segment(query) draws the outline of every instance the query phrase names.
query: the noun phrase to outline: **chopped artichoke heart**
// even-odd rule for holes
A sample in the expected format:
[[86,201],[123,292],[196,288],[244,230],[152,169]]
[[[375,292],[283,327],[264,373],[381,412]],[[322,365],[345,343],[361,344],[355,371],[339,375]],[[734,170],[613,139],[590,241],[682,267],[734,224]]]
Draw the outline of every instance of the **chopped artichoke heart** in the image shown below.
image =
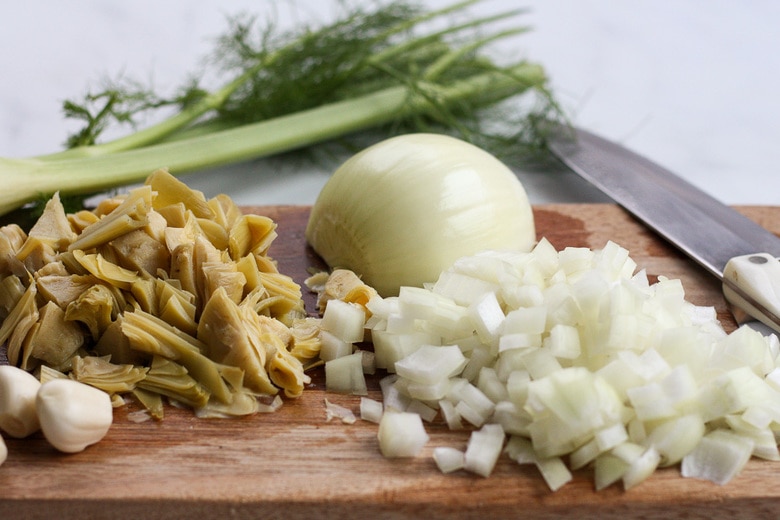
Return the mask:
[[164,412],[162,396],[160,393],[154,392],[137,386],[130,391],[154,420],[162,420],[164,417]]
[[117,207],[93,224],[84,229],[77,239],[68,246],[70,251],[83,250],[89,250],[111,241],[129,232],[143,227],[148,224],[147,211],[151,208],[152,190],[147,186],[133,189],[124,200]]
[[241,217],[243,213],[237,204],[227,195],[223,194],[219,194],[208,201],[210,207],[215,215],[214,220],[218,222],[226,229],[230,230]]
[[68,215],[68,219],[75,233],[79,234],[90,225],[94,224],[100,220],[100,217],[95,212],[85,209]]
[[146,230],[139,229],[125,234],[115,239],[109,244],[117,259],[120,266],[132,271],[151,274],[156,273],[159,269],[168,270],[170,263],[170,253],[165,244],[150,236]]
[[303,363],[307,363],[317,359],[322,347],[322,342],[320,338],[319,319],[308,317],[294,320],[290,329],[293,338],[290,353]]
[[124,315],[120,314],[106,329],[95,345],[95,351],[99,356],[109,356],[113,363],[122,364],[130,364],[143,366],[147,365],[152,356],[144,352],[134,349],[130,346],[130,342],[126,335],[122,332],[122,323],[124,319]]
[[242,300],[246,283],[246,278],[243,273],[237,270],[235,263],[213,262],[207,262],[202,265],[204,299],[208,300],[217,289],[223,289],[231,300],[237,303]]
[[257,215],[242,215],[235,223],[230,230],[229,235],[229,251],[232,258],[238,259],[252,252],[263,257],[273,241],[277,237],[276,228],[276,224],[268,217]]
[[31,357],[44,362],[55,368],[63,366],[84,343],[84,334],[80,327],[75,323],[66,319],[66,313],[53,302],[48,302],[39,311],[39,317],[34,328],[30,332],[25,342],[24,353],[22,368],[29,368],[29,358]]
[[23,264],[28,272],[35,272],[50,263],[56,261],[56,252],[53,246],[39,237],[28,237],[23,247],[16,253],[16,259]]
[[86,325],[93,339],[97,341],[116,317],[118,313],[116,307],[117,303],[111,290],[99,283],[88,288],[74,301],[65,308],[65,319],[71,321],[78,321]]
[[197,337],[207,345],[209,357],[220,363],[240,367],[245,371],[245,384],[247,388],[256,392],[273,395],[279,391],[273,386],[266,370],[267,349],[258,343],[253,335],[254,330],[247,325],[237,304],[229,298],[225,290],[221,287],[212,296],[204,308],[198,326]]
[[207,388],[216,398],[225,403],[229,403],[231,399],[231,394],[220,374],[215,362],[204,355],[206,347],[202,342],[175,329],[158,318],[142,311],[136,311],[131,313],[125,313],[122,325],[122,330],[129,340],[132,348],[176,361],[185,367],[192,376]]
[[134,303],[137,307],[146,312],[155,315],[159,315],[158,298],[154,280],[150,278],[138,278],[131,284],[130,293],[133,297]]
[[199,218],[213,219],[214,214],[204,196],[202,192],[197,191],[190,188],[184,183],[169,173],[167,169],[158,169],[147,178],[146,183],[156,194],[153,205],[155,209],[161,208],[173,204],[182,203],[186,208]]
[[162,419],[162,395],[193,408],[198,416],[225,417],[276,410],[281,403],[279,398],[271,405],[258,399],[277,397],[281,388],[289,396],[299,396],[307,379],[301,362],[315,360],[321,347],[315,321],[291,331],[293,322],[306,316],[300,287],[288,276],[281,274],[275,261],[266,254],[277,234],[275,221],[262,215],[245,215],[231,198],[221,194],[209,200],[162,169],[152,172],[145,184],[122,195],[102,199],[94,209],[67,214],[56,193],[28,234],[17,225],[0,226],[0,343],[6,343],[9,362],[48,377],[69,378],[101,388],[112,395],[114,405],[123,404],[122,394],[134,394],[153,418]]
[[224,250],[228,248],[229,242],[229,238],[228,231],[218,223],[210,219],[198,218],[197,223],[199,228],[203,234],[217,249]]
[[302,363],[287,350],[279,337],[272,334],[266,334],[262,337],[266,342],[277,345],[275,351],[270,357],[268,361],[268,372],[273,382],[278,386],[284,389],[285,396],[293,398],[298,397],[302,394],[305,385],[311,381],[310,377],[304,373],[303,367]]
[[86,357],[74,356],[71,374],[76,380],[101,389],[111,394],[128,392],[134,390],[138,382],[144,379],[149,367],[139,367],[127,364],[115,364],[102,357],[90,356]]
[[123,268],[106,260],[101,254],[87,254],[80,250],[74,250],[72,253],[75,260],[85,269],[97,278],[117,287],[124,290],[129,290],[134,282],[139,278],[137,273]]
[[290,317],[289,323],[284,324],[290,325],[292,318],[305,316],[305,311],[303,305],[302,295],[300,286],[289,276],[279,273],[262,273],[261,278],[261,282],[263,286],[267,291],[270,298],[279,297],[270,307],[271,314],[279,318],[286,317]]
[[7,342],[7,357],[10,365],[19,366],[22,343],[27,333],[38,320],[39,314],[36,302],[37,289],[35,283],[30,283],[23,295],[0,326],[0,344]]
[[194,244],[190,243],[181,245],[176,247],[172,254],[170,276],[179,282],[183,290],[197,297],[198,293],[196,279],[196,275],[194,259]]
[[60,200],[59,193],[55,193],[45,206],[43,213],[29,231],[28,238],[38,238],[43,242],[48,244],[57,251],[66,249],[76,238],[76,234],[73,229]]
[[154,392],[165,396],[194,408],[201,408],[208,403],[210,395],[208,389],[191,376],[185,367],[171,360],[156,356],[153,360],[151,366],[144,379],[138,382],[138,388]]
[[25,293],[26,289],[20,278],[12,275],[3,277],[0,281],[0,314],[4,319],[16,305]]

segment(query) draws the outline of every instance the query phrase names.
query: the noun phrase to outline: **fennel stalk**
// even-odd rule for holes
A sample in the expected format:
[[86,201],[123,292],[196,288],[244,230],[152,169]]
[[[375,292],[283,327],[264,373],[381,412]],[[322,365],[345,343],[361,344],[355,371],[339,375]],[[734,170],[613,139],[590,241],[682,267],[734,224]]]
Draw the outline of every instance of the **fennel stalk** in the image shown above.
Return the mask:
[[[231,32],[221,39],[216,58],[233,72],[233,80],[210,92],[194,82],[179,95],[166,99],[134,85],[109,85],[105,91],[87,95],[81,104],[69,100],[65,105],[67,115],[85,120],[85,127],[69,139],[72,149],[31,158],[0,158],[0,180],[7,189],[0,192],[0,215],[58,191],[63,195],[85,196],[111,188],[139,181],[162,166],[176,175],[234,162],[275,155],[350,136],[366,130],[380,130],[384,136],[415,130],[451,132],[473,141],[489,134],[481,127],[480,111],[505,99],[532,91],[543,101],[539,110],[528,115],[524,129],[525,145],[534,146],[540,138],[533,122],[557,111],[542,66],[524,62],[501,67],[478,52],[493,41],[528,29],[521,27],[484,34],[478,33],[489,25],[522,14],[517,9],[482,18],[472,17],[464,22],[417,34],[426,22],[462,11],[481,0],[464,0],[437,11],[425,12],[397,0],[368,13],[357,8],[332,24],[316,30],[305,28],[276,42],[269,26],[257,42],[252,40],[252,25],[235,22]],[[138,116],[173,106],[180,108],[173,116],[123,137],[101,143],[96,140],[111,125],[133,123]]]

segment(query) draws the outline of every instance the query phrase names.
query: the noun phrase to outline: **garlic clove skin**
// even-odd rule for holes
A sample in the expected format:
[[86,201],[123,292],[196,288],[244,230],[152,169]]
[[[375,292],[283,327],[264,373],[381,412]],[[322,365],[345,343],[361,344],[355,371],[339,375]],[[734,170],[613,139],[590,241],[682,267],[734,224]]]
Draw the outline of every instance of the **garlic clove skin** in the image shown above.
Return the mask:
[[113,409],[109,395],[101,390],[73,380],[65,379],[55,379],[42,384],[36,396],[36,405],[42,431],[46,439],[58,450],[67,453],[74,453],[82,451],[88,446],[99,442],[108,432],[113,420]]
[[38,379],[23,369],[9,365],[0,365],[0,429],[10,436],[16,438],[24,438],[38,431],[40,426],[36,410],[36,395],[41,385]]
[[348,159],[329,178],[312,208],[306,231],[307,241],[330,267],[349,269],[385,297],[397,295],[400,286],[419,286],[433,281],[457,259],[485,250],[511,250],[528,251],[536,242],[533,212],[524,188],[515,174],[503,163],[485,150],[454,137],[436,134],[414,133],[390,138],[369,147]]

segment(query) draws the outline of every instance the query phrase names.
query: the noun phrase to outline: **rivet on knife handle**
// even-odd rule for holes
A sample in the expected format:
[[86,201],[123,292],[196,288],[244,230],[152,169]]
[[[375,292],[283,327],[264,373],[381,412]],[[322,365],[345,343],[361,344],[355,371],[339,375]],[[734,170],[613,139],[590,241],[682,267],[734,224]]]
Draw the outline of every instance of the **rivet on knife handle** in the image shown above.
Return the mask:
[[[732,258],[726,265],[723,274],[723,290],[726,300],[732,305],[747,313],[746,320],[751,316],[776,331],[780,332],[780,260],[766,253],[757,253]],[[738,321],[744,321],[739,313],[734,313]]]

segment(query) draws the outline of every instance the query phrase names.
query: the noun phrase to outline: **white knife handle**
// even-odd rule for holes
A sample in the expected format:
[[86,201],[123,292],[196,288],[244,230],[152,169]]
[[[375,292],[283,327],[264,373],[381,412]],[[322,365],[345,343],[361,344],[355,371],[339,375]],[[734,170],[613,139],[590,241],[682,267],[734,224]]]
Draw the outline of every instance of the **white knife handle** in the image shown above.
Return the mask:
[[[727,301],[754,319],[758,320],[774,330],[780,333],[780,261],[771,255],[764,253],[757,253],[732,258],[726,265],[723,274],[723,292]],[[738,322],[746,321],[744,317],[735,312],[735,316]]]

